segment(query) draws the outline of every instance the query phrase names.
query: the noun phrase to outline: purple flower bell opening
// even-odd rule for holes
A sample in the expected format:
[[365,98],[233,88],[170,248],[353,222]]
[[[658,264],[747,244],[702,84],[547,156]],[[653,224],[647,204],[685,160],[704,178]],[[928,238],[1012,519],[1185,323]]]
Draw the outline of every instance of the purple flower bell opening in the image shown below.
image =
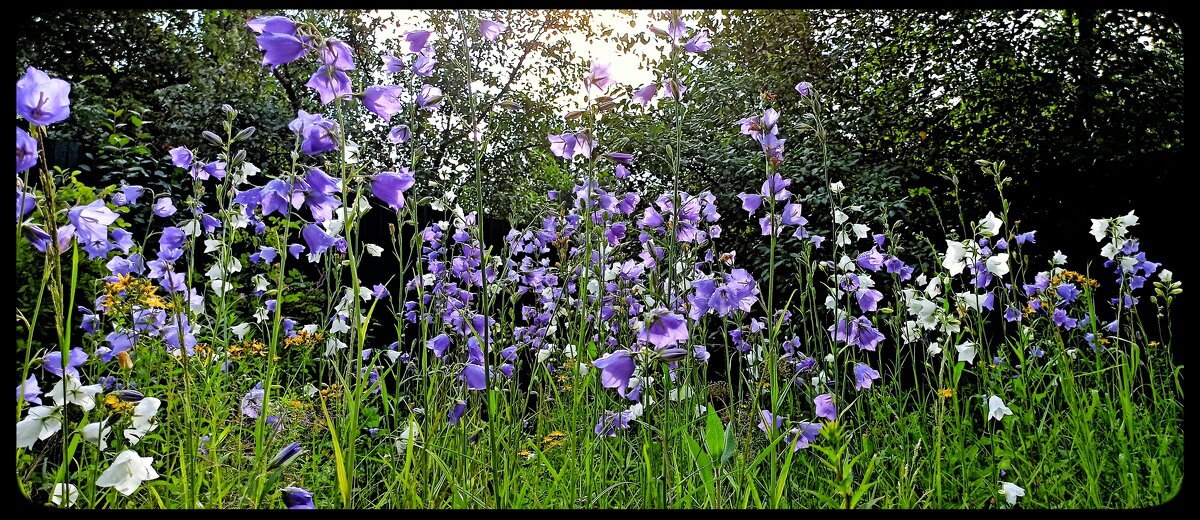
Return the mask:
[[262,65],[274,69],[278,66],[293,62],[308,54],[309,48],[303,41],[294,35],[281,33],[265,32],[256,38],[259,49],[263,52]]
[[489,20],[480,20],[480,33],[483,38],[488,41],[495,41],[497,37],[507,29],[506,25],[501,23]]
[[265,392],[262,387],[262,383],[258,382],[241,400],[240,410],[242,414],[250,418],[254,419],[258,417],[262,410],[262,403],[265,397]]
[[16,129],[16,173],[21,173],[35,166],[38,161],[37,141],[25,131],[18,126]]
[[52,78],[40,70],[33,67],[28,67],[25,74],[16,83],[16,113],[30,122],[41,126],[45,126],[62,121],[68,118],[70,114],[70,103],[69,96],[71,89],[71,85],[62,79]]
[[815,412],[816,416],[822,418],[832,421],[836,420],[836,407],[833,402],[831,394],[825,393],[827,394],[820,394],[814,398]]
[[371,182],[371,189],[373,194],[394,210],[399,210],[405,208],[405,199],[403,193],[412,187],[415,183],[413,173],[403,166],[399,172],[379,172]]
[[686,319],[674,313],[665,312],[664,308],[655,313],[659,316],[640,332],[638,336],[638,340],[649,342],[659,349],[670,347],[687,341],[689,336]]
[[[82,366],[89,357],[79,346],[69,350],[65,374],[77,377],[79,376],[78,367]],[[49,372],[61,378],[64,374],[61,351],[55,351],[47,354],[43,364],[44,368]]]
[[108,236],[108,226],[114,223],[119,215],[108,209],[103,200],[97,199],[86,205],[72,208],[68,213],[69,220],[75,227],[76,233],[82,243],[89,244],[100,242],[107,242]]
[[327,104],[338,98],[350,98],[352,89],[350,78],[343,70],[327,65],[323,65],[316,70],[305,85],[318,92],[322,105]]
[[281,490],[282,498],[285,504],[288,509],[316,509],[313,500],[313,494],[305,489],[298,487],[286,487]]
[[286,16],[262,16],[254,18],[246,23],[247,27],[257,34],[270,33],[294,34],[296,30],[295,23]]
[[601,370],[600,380],[603,387],[608,388],[616,388],[619,394],[623,396],[635,369],[635,364],[630,351],[626,350],[618,350],[593,361],[592,365]]
[[854,368],[854,374],[856,382],[855,386],[856,390],[869,389],[872,387],[872,381],[880,378],[880,373],[868,365],[861,363],[857,363]]
[[403,91],[401,87],[395,86],[376,86],[367,87],[364,93],[363,100],[364,107],[369,111],[377,115],[389,123],[394,115],[403,111],[403,105],[399,99]]

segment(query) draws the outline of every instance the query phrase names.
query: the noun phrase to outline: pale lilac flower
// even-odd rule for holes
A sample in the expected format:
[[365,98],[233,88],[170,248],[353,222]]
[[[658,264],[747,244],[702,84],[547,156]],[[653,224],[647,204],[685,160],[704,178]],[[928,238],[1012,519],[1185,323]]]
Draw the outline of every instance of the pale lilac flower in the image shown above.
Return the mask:
[[52,78],[40,70],[33,67],[28,67],[25,74],[16,82],[16,112],[26,120],[40,126],[45,126],[62,121],[68,118],[70,114],[70,102],[69,97],[71,85],[62,79]]
[[403,105],[399,99],[402,92],[402,88],[398,86],[376,86],[367,87],[364,93],[363,100],[364,107],[369,111],[389,122],[394,115],[403,111]]
[[502,23],[489,20],[480,19],[480,32],[482,37],[489,42],[494,41],[502,33],[507,29],[506,25]]
[[650,102],[654,99],[657,94],[658,88],[657,84],[652,82],[652,83],[646,85],[639,89],[631,96],[632,100],[640,103],[645,109]]
[[592,365],[601,370],[600,380],[604,388],[616,388],[623,397],[635,368],[635,364],[629,350],[618,350],[593,361]]
[[16,173],[21,173],[31,168],[37,164],[38,160],[37,141],[25,131],[18,126],[16,129]]
[[260,381],[242,398],[240,409],[241,413],[246,416],[253,419],[257,418],[260,414],[262,410],[262,403],[265,396],[265,392]]
[[875,370],[868,365],[861,363],[857,363],[854,368],[854,374],[856,382],[855,386],[856,390],[868,389],[872,387],[872,381],[880,378],[879,372]]
[[440,88],[432,86],[427,84],[423,84],[417,96],[417,103],[420,108],[426,110],[433,110],[442,106],[443,100],[443,94]]
[[41,393],[35,375],[31,374],[24,384],[17,386],[16,396],[18,401],[22,399],[22,398],[29,403],[38,405],[42,404],[40,396]]
[[697,32],[685,45],[685,51],[693,53],[702,53],[706,52],[712,48],[712,45],[709,41],[708,37],[709,35],[707,30],[703,30]]
[[594,87],[598,91],[603,92],[615,81],[610,75],[611,64],[602,62],[592,61],[590,73],[586,76],[584,81],[589,90]]
[[822,418],[832,421],[836,419],[836,408],[832,401],[832,395],[828,393],[818,395],[814,399],[814,403],[816,410],[816,416]]

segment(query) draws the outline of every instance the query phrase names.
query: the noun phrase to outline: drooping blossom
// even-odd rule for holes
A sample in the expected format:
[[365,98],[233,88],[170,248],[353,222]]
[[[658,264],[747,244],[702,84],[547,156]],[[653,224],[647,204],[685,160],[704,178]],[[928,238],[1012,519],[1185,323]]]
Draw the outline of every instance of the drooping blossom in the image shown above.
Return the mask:
[[863,315],[851,320],[841,317],[836,327],[830,326],[828,330],[836,341],[842,341],[850,345],[856,345],[862,350],[869,350],[874,351],[879,343],[884,339],[884,335],[873,327],[872,322]]
[[793,443],[793,452],[808,448],[811,442],[815,441],[817,437],[823,429],[823,425],[819,423],[801,422],[798,427],[790,430],[786,436],[786,440]]
[[998,492],[1004,494],[1007,504],[1011,506],[1016,504],[1018,497],[1022,497],[1025,496],[1025,489],[1011,482],[1001,481],[1002,487]]
[[713,47],[709,40],[709,35],[707,29],[699,31],[688,40],[684,47],[687,52],[696,53],[705,53]]
[[[89,357],[80,347],[75,347],[68,352],[68,359],[65,373],[68,375],[78,377],[79,374],[77,369],[84,364]],[[56,350],[47,354],[43,363],[43,367],[49,372],[60,377],[64,375],[61,351]]]
[[831,421],[836,420],[836,407],[832,401],[832,394],[827,393],[818,395],[814,399],[814,403],[816,411],[815,413],[817,417],[823,418]]
[[328,39],[318,53],[319,60],[325,65],[342,71],[355,70],[356,68],[353,59],[353,50],[344,41],[337,39]]
[[1002,420],[1004,416],[1013,414],[1013,412],[1006,406],[1001,397],[994,395],[990,395],[988,402],[988,418],[1000,421]]
[[371,183],[372,193],[394,210],[399,210],[405,208],[405,199],[403,193],[412,187],[416,183],[412,172],[402,166],[399,172],[381,172],[374,177]]
[[138,489],[144,481],[158,479],[159,475],[152,467],[153,457],[142,457],[134,450],[125,450],[117,456],[113,463],[96,481],[97,487],[114,487],[123,495],[128,496]]
[[609,411],[605,411],[598,419],[594,432],[597,436],[606,437],[615,437],[618,429],[628,429],[631,418],[628,411],[615,412]]
[[68,212],[69,219],[75,227],[76,234],[82,243],[86,244],[103,243],[108,243],[108,228],[120,215],[108,209],[103,200],[97,199],[86,205],[73,207]]
[[483,38],[488,41],[495,41],[496,38],[507,29],[506,25],[502,23],[489,20],[480,19],[480,33]]
[[304,488],[298,487],[290,486],[282,489],[281,493],[285,506],[289,509],[316,509],[313,500],[313,494]]
[[395,144],[402,144],[408,141],[411,136],[411,129],[406,125],[402,124],[394,127],[389,131],[388,140]]
[[426,110],[433,110],[442,106],[443,102],[443,94],[440,88],[426,84],[423,84],[417,96],[416,100],[419,108]]
[[632,100],[640,103],[645,109],[650,102],[654,99],[657,94],[658,89],[658,85],[652,82],[652,83],[646,85],[637,90],[631,97]]
[[600,380],[603,388],[616,388],[619,395],[624,396],[635,368],[635,363],[629,350],[617,350],[593,361],[592,365],[601,370]]
[[265,392],[260,381],[242,398],[240,409],[241,413],[246,416],[253,419],[257,418],[260,414],[262,410],[262,403],[265,397]]
[[21,173],[31,168],[37,164],[38,160],[37,141],[25,131],[18,126],[16,129],[16,173]]
[[689,336],[686,319],[676,314],[661,308],[655,312],[656,318],[638,334],[638,339],[653,344],[656,348],[661,349],[675,346],[688,340]]
[[264,32],[255,38],[259,49],[263,52],[262,65],[268,66],[273,70],[279,66],[293,62],[305,56],[310,50],[308,45],[294,34],[275,32]]
[[584,80],[585,84],[590,91],[593,88],[600,92],[604,91],[615,81],[610,74],[611,63],[594,61],[591,64],[589,73]]
[[29,378],[22,384],[17,386],[16,397],[19,402],[22,398],[29,403],[39,405],[43,403],[40,397],[41,393],[38,386],[37,380],[35,375],[31,374]]
[[854,368],[854,374],[856,382],[855,386],[856,390],[868,389],[872,387],[872,381],[880,378],[879,372],[864,363],[857,363]]
[[296,135],[302,139],[301,151],[309,156],[326,151],[338,149],[338,136],[340,129],[337,122],[329,120],[318,114],[310,114],[303,110],[299,110],[297,117],[289,123],[288,128]]
[[321,65],[305,85],[318,92],[322,105],[327,104],[338,98],[350,98],[352,91],[350,78],[343,70],[327,65]]
[[45,440],[62,429],[62,406],[55,406],[37,406],[29,408],[26,418],[18,422],[16,426],[16,448],[30,449],[39,440]]
[[431,33],[430,31],[422,30],[413,30],[403,33],[403,39],[408,43],[408,47],[404,50],[408,53],[419,53],[426,45]]
[[376,86],[367,87],[364,93],[363,104],[367,110],[377,115],[389,123],[394,115],[403,111],[403,105],[399,99],[403,91],[401,87],[397,86]]

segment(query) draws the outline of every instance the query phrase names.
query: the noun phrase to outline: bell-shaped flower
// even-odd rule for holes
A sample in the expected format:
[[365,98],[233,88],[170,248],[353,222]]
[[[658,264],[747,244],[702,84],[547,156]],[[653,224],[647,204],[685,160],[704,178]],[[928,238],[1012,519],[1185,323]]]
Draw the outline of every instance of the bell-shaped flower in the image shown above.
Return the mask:
[[403,193],[412,187],[415,182],[412,172],[403,166],[399,172],[382,172],[376,175],[371,182],[372,193],[394,210],[399,210],[405,207],[405,199]]
[[296,487],[286,487],[281,490],[282,499],[288,509],[315,509],[313,501],[313,494],[304,488]]
[[394,115],[403,111],[403,105],[399,98],[402,92],[402,88],[397,86],[376,86],[367,87],[364,93],[363,100],[364,107],[369,111],[389,122]]
[[988,417],[999,421],[1003,419],[1004,416],[1013,414],[1013,412],[1007,407],[999,396],[995,395],[990,395],[988,402]]
[[616,388],[619,394],[623,396],[635,369],[635,364],[629,350],[618,350],[593,361],[592,365],[601,370],[601,383],[604,388]]
[[33,67],[28,67],[25,74],[16,82],[16,113],[30,122],[43,127],[67,119],[70,114],[70,102],[69,97],[71,85],[62,79],[52,78],[40,70]]
[[162,402],[159,399],[151,397],[146,397],[139,401],[134,409],[130,428],[126,428],[123,433],[124,437],[129,441],[130,445],[135,445],[148,433],[157,428],[157,424],[153,423],[153,419],[157,413]]
[[68,404],[74,404],[80,406],[85,411],[89,411],[95,407],[95,395],[103,390],[100,384],[83,386],[78,377],[67,374],[65,378],[59,381],[46,395],[50,397],[56,405],[61,406]]
[[489,20],[480,19],[480,33],[483,38],[488,41],[495,41],[496,38],[508,28],[505,24]]
[[967,362],[965,363],[973,364],[976,354],[975,344],[971,341],[965,341],[964,343],[960,344],[955,347],[958,353],[957,360]]
[[1004,493],[1007,505],[1015,505],[1019,496],[1021,497],[1025,496],[1025,489],[1020,487],[1013,483],[1009,482],[1001,482],[1002,486],[998,493]]
[[30,408],[25,419],[18,422],[16,426],[16,448],[31,448],[37,440],[45,440],[62,429],[62,406],[55,406],[38,406]]
[[60,507],[64,507],[64,498],[66,499],[66,503],[65,507],[74,507],[79,496],[78,488],[72,484],[56,483],[52,491],[50,498],[50,502]]
[[1003,224],[1001,220],[995,216],[993,212],[989,212],[984,218],[979,221],[978,232],[985,237],[991,237],[998,234]]
[[144,481],[158,479],[159,475],[152,467],[153,457],[142,457],[134,450],[125,450],[117,456],[113,463],[96,481],[97,487],[114,487],[123,495],[128,496],[138,489]]
[[37,164],[38,160],[37,141],[25,131],[18,126],[16,129],[16,173],[21,173],[31,168]]
[[82,430],[83,437],[86,443],[93,446],[97,445],[101,451],[107,449],[108,445],[106,439],[111,432],[111,427],[106,426],[102,420],[85,425]]

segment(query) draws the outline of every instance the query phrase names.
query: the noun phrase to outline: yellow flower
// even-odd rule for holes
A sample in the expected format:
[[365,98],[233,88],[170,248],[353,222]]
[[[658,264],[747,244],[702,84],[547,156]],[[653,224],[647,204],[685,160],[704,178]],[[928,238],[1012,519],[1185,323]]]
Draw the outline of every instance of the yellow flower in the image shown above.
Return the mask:
[[942,389],[938,390],[938,395],[943,398],[947,398],[952,397],[954,393],[953,389],[947,388]]

